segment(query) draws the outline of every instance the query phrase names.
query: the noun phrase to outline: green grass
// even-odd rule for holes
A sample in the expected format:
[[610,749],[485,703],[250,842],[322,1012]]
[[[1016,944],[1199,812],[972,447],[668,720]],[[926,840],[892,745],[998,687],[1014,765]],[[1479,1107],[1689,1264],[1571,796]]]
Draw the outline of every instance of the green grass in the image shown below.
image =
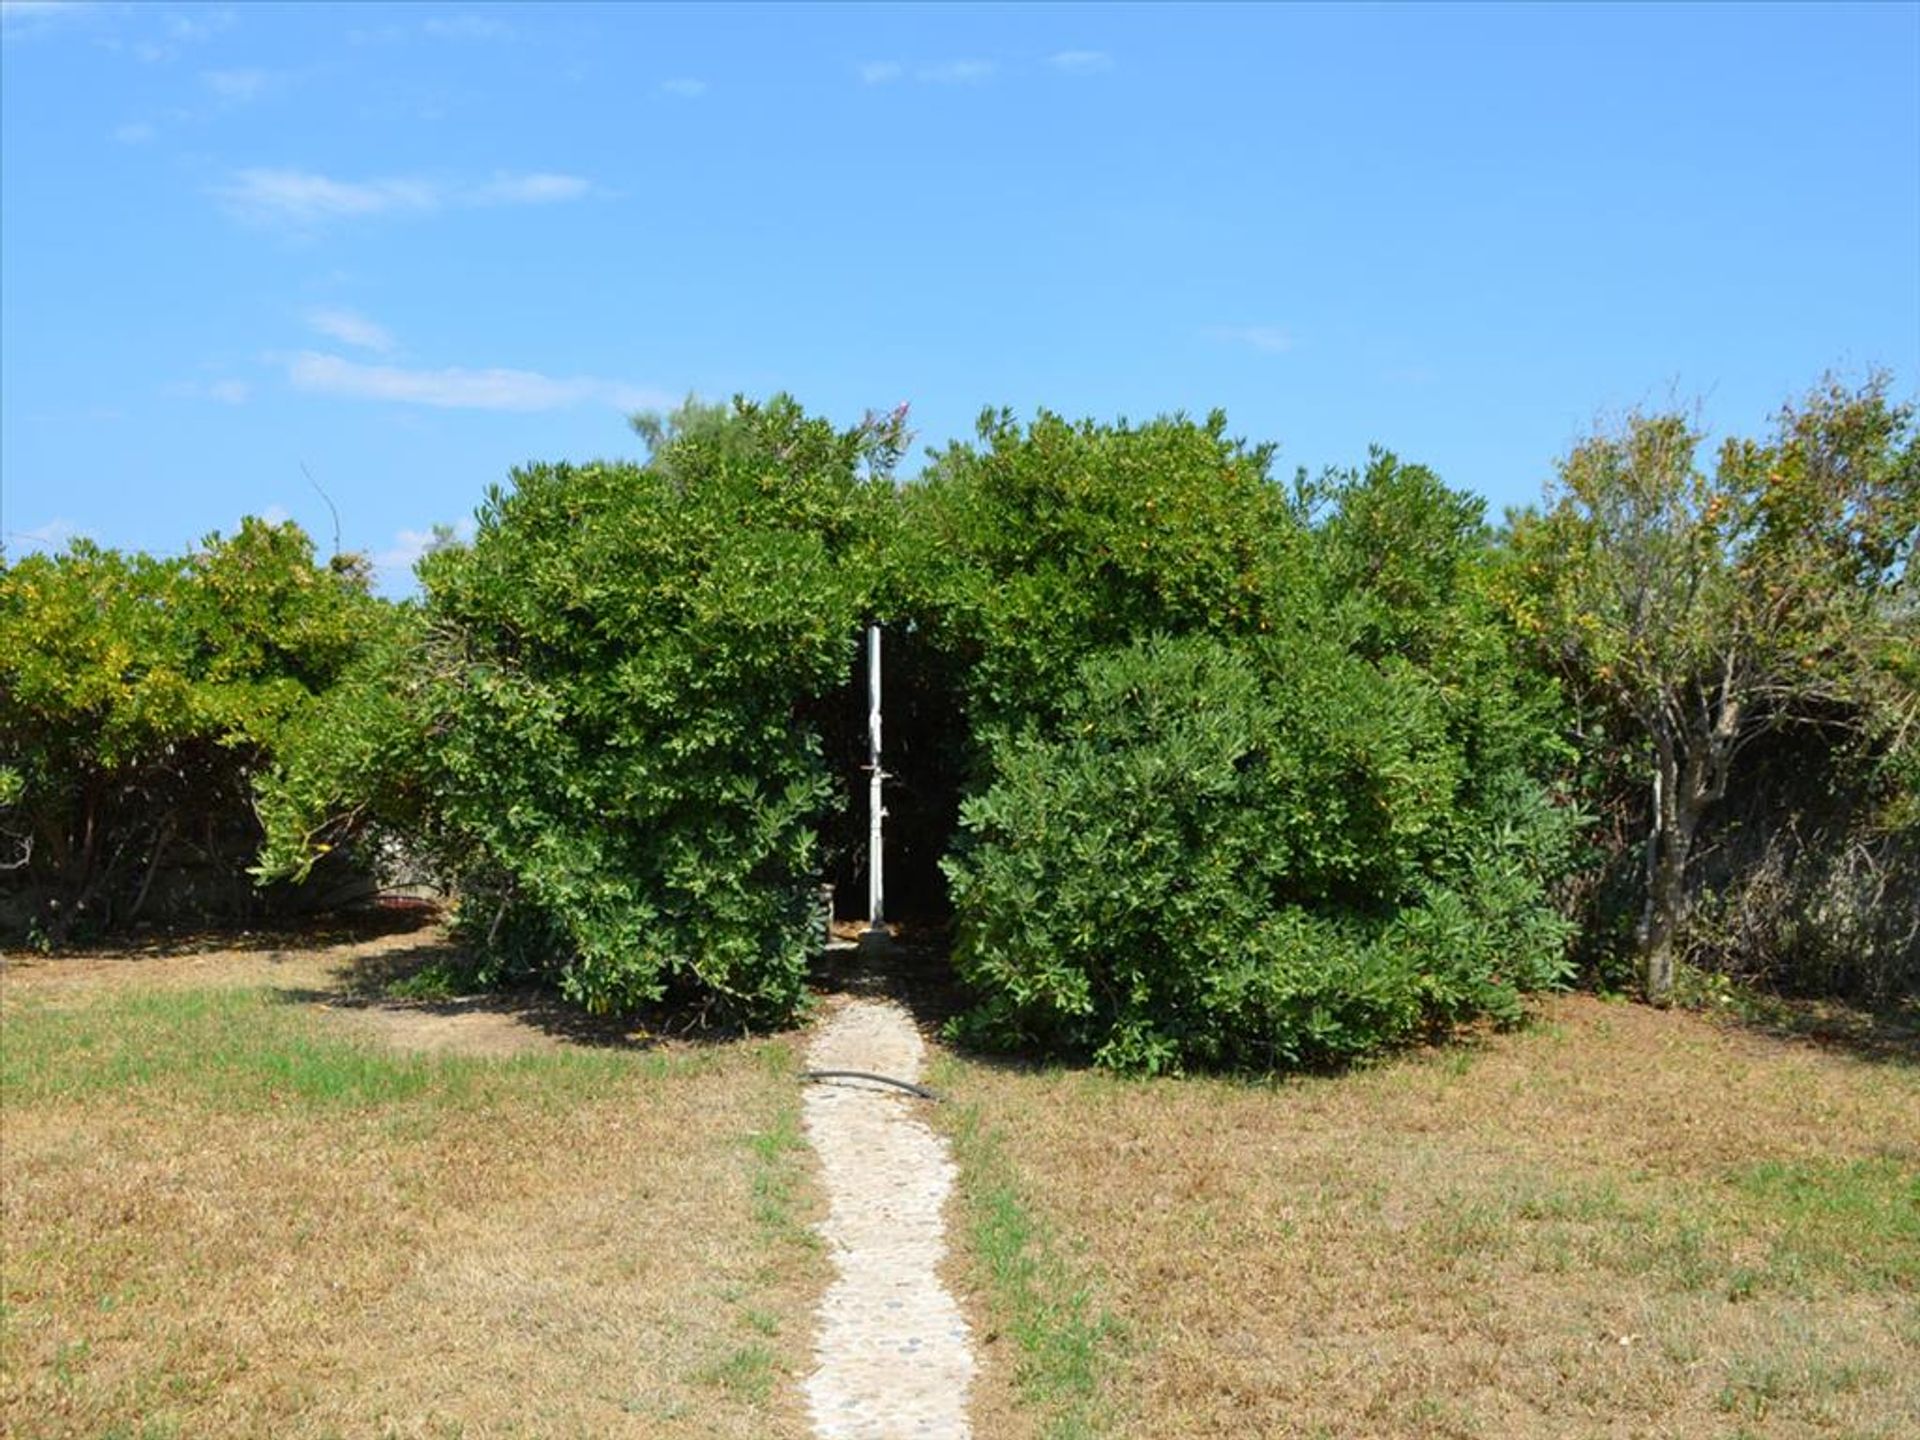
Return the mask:
[[[779,1317],[759,1302],[761,1291],[792,1273],[818,1276],[823,1248],[804,1212],[810,1195],[808,1147],[801,1128],[801,1106],[797,1086],[789,1084],[785,1096],[765,1125],[738,1138],[744,1155],[750,1211],[759,1263],[751,1279],[722,1285],[713,1292],[729,1309],[732,1326],[745,1336],[697,1369],[691,1379],[753,1404],[763,1404],[779,1379],[795,1379],[794,1367],[782,1363],[769,1343],[783,1333]],[[762,1055],[762,1071],[788,1083],[796,1066],[788,1044],[769,1043]]]
[[7,1016],[4,1052],[0,1054],[0,1091],[16,1106],[76,1100],[102,1095],[164,1097],[240,1113],[285,1106],[362,1108],[425,1100],[437,1106],[469,1107],[487,1104],[505,1084],[521,1095],[536,1089],[556,1102],[587,1095],[636,1069],[662,1079],[670,1069],[699,1064],[698,1056],[666,1058],[615,1052],[566,1051],[496,1060],[405,1055],[318,1030],[310,1014],[263,989],[223,988],[173,991],[129,991],[78,1008],[22,1007]]
[[775,1357],[769,1348],[756,1342],[742,1345],[703,1370],[698,1378],[741,1400],[754,1404],[764,1404],[772,1393],[776,1369]]
[[1734,1173],[1732,1186],[1763,1217],[1778,1227],[1771,1266],[1780,1276],[1818,1276],[1873,1290],[1920,1291],[1920,1170],[1888,1158],[1841,1161],[1766,1162]]
[[385,1433],[401,1413],[406,1434],[606,1434],[642,1422],[650,1435],[805,1433],[796,1390],[822,1261],[807,1222],[812,1201],[791,1041],[775,1039],[651,1052],[542,1046],[510,1056],[395,1051],[381,1030],[261,987],[146,988],[130,974],[89,990],[10,988],[0,1046],[0,1120],[9,1135],[0,1432],[79,1438],[278,1433],[293,1437]]
[[[819,1248],[819,1240],[799,1215],[797,1207],[807,1171],[807,1143],[801,1130],[801,1108],[797,1085],[789,1102],[780,1107],[769,1126],[746,1136],[744,1142],[749,1153],[750,1187],[754,1219],[762,1231],[762,1239],[772,1244],[788,1243],[811,1249]],[[769,1046],[764,1053],[774,1072],[784,1078],[792,1074],[792,1055],[785,1046]]]
[[[1014,1342],[1019,1355],[1014,1374],[1017,1403],[1034,1414],[1044,1440],[1088,1440],[1109,1432],[1103,1382],[1122,1337],[1117,1323],[1099,1306],[1090,1285],[1061,1250],[1055,1236],[1030,1210],[997,1136],[985,1128],[976,1107],[954,1103],[942,1115],[957,1163],[966,1252],[984,1281],[992,1315],[1000,1333]],[[944,1091],[951,1088],[962,1072],[955,1062],[943,1061],[933,1082]]]

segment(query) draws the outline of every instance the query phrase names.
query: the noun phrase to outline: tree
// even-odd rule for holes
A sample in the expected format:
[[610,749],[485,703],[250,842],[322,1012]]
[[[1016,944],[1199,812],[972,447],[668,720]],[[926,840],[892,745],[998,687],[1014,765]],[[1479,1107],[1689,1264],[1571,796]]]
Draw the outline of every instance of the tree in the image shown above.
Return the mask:
[[1885,378],[1877,375],[1855,390],[1830,379],[1781,411],[1768,441],[1728,440],[1710,476],[1695,464],[1702,435],[1683,413],[1639,414],[1576,445],[1562,462],[1546,513],[1515,520],[1510,602],[1515,617],[1584,696],[1599,703],[1645,747],[1650,816],[1644,846],[1644,903],[1636,937],[1648,999],[1664,1004],[1672,987],[1676,944],[1688,905],[1689,865],[1702,818],[1725,796],[1743,755],[1758,738],[1789,725],[1815,725],[1855,739],[1876,735],[1895,749],[1906,744],[1915,710],[1913,578],[1909,568],[1920,529],[1920,448],[1911,407],[1888,402]]

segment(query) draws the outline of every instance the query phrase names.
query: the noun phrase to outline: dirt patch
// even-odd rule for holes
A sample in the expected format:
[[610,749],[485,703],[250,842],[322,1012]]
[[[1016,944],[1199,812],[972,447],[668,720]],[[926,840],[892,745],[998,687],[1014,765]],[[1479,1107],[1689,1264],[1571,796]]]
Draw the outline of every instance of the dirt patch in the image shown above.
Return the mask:
[[238,985],[350,989],[365,987],[375,977],[400,973],[450,951],[444,925],[434,911],[376,912],[350,921],[316,925],[305,931],[167,936],[133,944],[65,951],[52,955],[0,950],[0,996],[30,994],[52,1000],[62,993],[130,986],[172,989]]
[[399,1003],[322,1003],[321,1008],[333,1021],[395,1049],[411,1053],[499,1057],[554,1050],[570,1042],[539,1027],[524,1014],[481,1000],[428,1006]]

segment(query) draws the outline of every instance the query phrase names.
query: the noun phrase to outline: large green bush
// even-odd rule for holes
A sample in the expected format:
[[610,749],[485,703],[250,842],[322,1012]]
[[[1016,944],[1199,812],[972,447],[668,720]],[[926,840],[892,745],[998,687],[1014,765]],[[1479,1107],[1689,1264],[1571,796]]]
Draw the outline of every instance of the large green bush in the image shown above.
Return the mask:
[[1487,542],[1479,503],[1382,453],[1363,471],[1284,491],[1266,477],[1267,456],[1227,440],[1220,419],[1109,429],[1042,418],[1027,431],[990,417],[982,450],[950,450],[908,513],[938,541],[930,616],[969,667],[961,687],[980,719],[961,835],[950,862],[959,971],[979,1000],[965,1028],[985,1043],[1065,1049],[1125,1068],[1294,1064],[1347,1058],[1472,1015],[1512,1016],[1519,992],[1564,978],[1566,931],[1549,902],[1549,886],[1566,866],[1575,817],[1552,802],[1545,782],[1563,757],[1552,685],[1527,678],[1479,583]]
[[968,1024],[984,1040],[1089,1054],[1102,1064],[1156,1070],[1198,1063],[1270,1067],[1343,1059],[1404,1040],[1424,1027],[1483,1014],[1512,1017],[1519,993],[1563,979],[1565,936],[1543,886],[1563,859],[1568,826],[1535,789],[1516,785],[1505,817],[1478,827],[1460,823],[1465,759],[1446,734],[1434,685],[1412,669],[1380,670],[1334,647],[1291,644],[1235,649],[1209,637],[1142,641],[1086,660],[1057,727],[1023,734],[1001,750],[993,784],[963,807],[969,842],[949,865],[961,924],[957,965],[984,1001]]
[[529,466],[486,497],[473,543],[427,557],[421,696],[434,832],[460,883],[462,930],[489,965],[544,971],[590,1008],[616,1010],[673,996],[732,1019],[777,1020],[796,1007],[812,943],[818,830],[835,790],[808,707],[846,682],[865,612],[869,567],[860,560],[884,520],[898,430],[883,422],[840,432],[782,399],[721,410],[692,406],[654,429],[650,462]]
[[232,537],[211,536],[184,558],[128,555],[78,540],[60,555],[29,555],[0,570],[0,841],[0,927],[52,943],[156,914],[181,917],[246,914],[263,905],[246,874],[261,841],[249,785],[271,762],[277,746],[383,631],[390,609],[368,595],[364,570],[352,556],[322,566],[299,527],[248,518]]

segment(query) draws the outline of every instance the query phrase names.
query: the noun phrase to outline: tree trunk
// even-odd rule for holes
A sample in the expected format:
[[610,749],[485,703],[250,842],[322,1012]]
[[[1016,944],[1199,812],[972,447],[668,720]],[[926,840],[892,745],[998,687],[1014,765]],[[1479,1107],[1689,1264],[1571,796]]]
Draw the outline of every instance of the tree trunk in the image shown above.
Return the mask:
[[1686,869],[1701,813],[1708,797],[1697,756],[1682,757],[1670,737],[1656,736],[1656,766],[1653,790],[1653,811],[1646,850],[1646,896],[1638,935],[1646,999],[1657,1007],[1670,1003],[1675,963],[1675,946],[1686,909]]
[[1674,985],[1674,950],[1688,911],[1686,874],[1701,816],[1726,789],[1726,754],[1716,735],[1654,735],[1653,822],[1647,831],[1647,900],[1640,916],[1640,957],[1647,1002],[1664,1006],[1670,1002]]

